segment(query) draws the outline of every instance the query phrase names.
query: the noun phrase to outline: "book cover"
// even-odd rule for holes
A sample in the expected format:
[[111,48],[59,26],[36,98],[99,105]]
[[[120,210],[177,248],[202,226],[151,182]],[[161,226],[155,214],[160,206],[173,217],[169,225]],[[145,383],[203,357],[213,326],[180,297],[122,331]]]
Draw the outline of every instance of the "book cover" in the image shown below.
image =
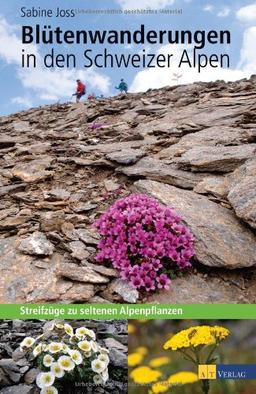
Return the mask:
[[[229,322],[222,326],[217,319],[255,319],[256,283],[255,269],[256,261],[256,71],[256,4],[251,1],[142,0],[72,1],[16,1],[1,3],[0,20],[0,57],[2,94],[0,100],[0,314],[2,329],[0,344],[5,343],[6,330],[17,331],[21,341],[22,356],[16,355],[18,340],[8,339],[9,348],[3,347],[0,363],[0,392],[27,393],[91,392],[90,384],[107,393],[113,382],[116,392],[166,392],[173,389],[157,383],[166,373],[145,370],[133,372],[127,387],[127,319],[155,319],[143,332],[139,322],[129,322],[130,331],[136,330],[136,346],[132,345],[132,368],[149,359],[137,349],[144,334],[155,328],[160,320],[174,319],[170,330],[177,331],[189,328],[189,318],[195,319],[192,328],[204,326],[204,319],[216,319],[215,346],[224,332],[233,332],[237,326]],[[244,386],[201,382],[203,393],[235,393],[242,394]],[[54,331],[52,341],[44,337],[36,349],[37,337],[45,325]],[[218,377],[215,359],[208,356],[200,365],[211,364]],[[205,329],[196,328],[196,332],[213,333],[209,320]],[[135,388],[141,377],[156,377]],[[15,319],[25,319],[24,324],[15,323]],[[40,368],[40,374],[31,372],[32,368]],[[28,364],[19,363],[20,358],[29,360]],[[254,355],[250,354],[247,362],[253,362]],[[177,392],[190,392],[178,387]],[[236,362],[230,355],[229,364]],[[38,359],[31,362],[31,354]]]

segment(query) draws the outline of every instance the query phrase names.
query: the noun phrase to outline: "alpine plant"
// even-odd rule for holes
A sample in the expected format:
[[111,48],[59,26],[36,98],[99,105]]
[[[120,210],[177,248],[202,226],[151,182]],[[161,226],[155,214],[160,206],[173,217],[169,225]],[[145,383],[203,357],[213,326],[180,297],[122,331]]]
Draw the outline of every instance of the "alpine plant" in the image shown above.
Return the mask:
[[143,194],[132,194],[127,197],[118,200],[103,214],[96,221],[94,225],[102,237],[98,245],[98,253],[95,259],[101,263],[110,263],[119,271],[121,278],[128,281],[133,287],[141,290],[152,291],[159,289],[168,289],[171,283],[170,276],[173,271],[186,268],[191,267],[191,259],[194,255],[194,238],[191,232],[182,222],[182,218],[172,209],[161,204],[155,199]]

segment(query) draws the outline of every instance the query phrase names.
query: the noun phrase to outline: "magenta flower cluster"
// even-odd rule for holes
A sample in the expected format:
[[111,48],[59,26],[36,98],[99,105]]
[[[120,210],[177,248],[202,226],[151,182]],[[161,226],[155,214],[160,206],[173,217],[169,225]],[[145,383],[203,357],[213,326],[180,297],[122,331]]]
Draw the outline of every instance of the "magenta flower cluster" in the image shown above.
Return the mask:
[[113,266],[119,271],[122,278],[129,281],[134,288],[150,291],[157,289],[168,289],[171,282],[167,272],[174,268],[178,268],[183,269],[191,266],[190,259],[195,254],[193,246],[194,242],[193,236],[189,229],[182,223],[181,217],[174,212],[174,210],[159,203],[158,201],[143,194],[132,194],[127,197],[118,200],[95,222],[95,226],[102,237],[98,245],[99,250],[96,259],[99,262],[111,262]]

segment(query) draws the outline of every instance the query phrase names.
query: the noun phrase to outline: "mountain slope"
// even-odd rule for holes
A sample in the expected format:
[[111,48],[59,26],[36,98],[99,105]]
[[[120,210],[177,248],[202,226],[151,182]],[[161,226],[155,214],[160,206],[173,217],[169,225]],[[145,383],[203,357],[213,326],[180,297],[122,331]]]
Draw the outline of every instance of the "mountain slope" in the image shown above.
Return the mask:
[[193,271],[176,279],[169,290],[147,297],[142,293],[137,301],[172,302],[255,302],[256,277],[254,271],[256,260],[256,76],[232,83],[199,83],[148,91],[142,94],[130,94],[83,104],[59,104],[37,108],[0,118],[0,273],[0,302],[136,302],[138,294],[118,278],[116,271],[96,264],[94,258],[98,237],[91,228],[94,219],[119,197],[134,191],[144,192],[175,208],[182,216],[196,237],[196,258]]

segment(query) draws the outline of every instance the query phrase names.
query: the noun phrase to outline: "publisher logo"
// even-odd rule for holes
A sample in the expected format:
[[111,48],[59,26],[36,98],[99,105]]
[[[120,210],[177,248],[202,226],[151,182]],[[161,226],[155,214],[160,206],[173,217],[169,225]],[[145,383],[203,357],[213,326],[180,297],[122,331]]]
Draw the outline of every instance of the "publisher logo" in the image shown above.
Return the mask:
[[208,379],[213,380],[211,379],[216,379],[217,367],[216,365],[199,365],[198,368],[198,378],[203,380],[204,379]]
[[215,379],[236,380],[242,380],[246,379],[251,380],[256,380],[256,364],[221,364],[217,365],[198,365],[198,375],[199,379],[204,380],[204,379],[211,380]]

